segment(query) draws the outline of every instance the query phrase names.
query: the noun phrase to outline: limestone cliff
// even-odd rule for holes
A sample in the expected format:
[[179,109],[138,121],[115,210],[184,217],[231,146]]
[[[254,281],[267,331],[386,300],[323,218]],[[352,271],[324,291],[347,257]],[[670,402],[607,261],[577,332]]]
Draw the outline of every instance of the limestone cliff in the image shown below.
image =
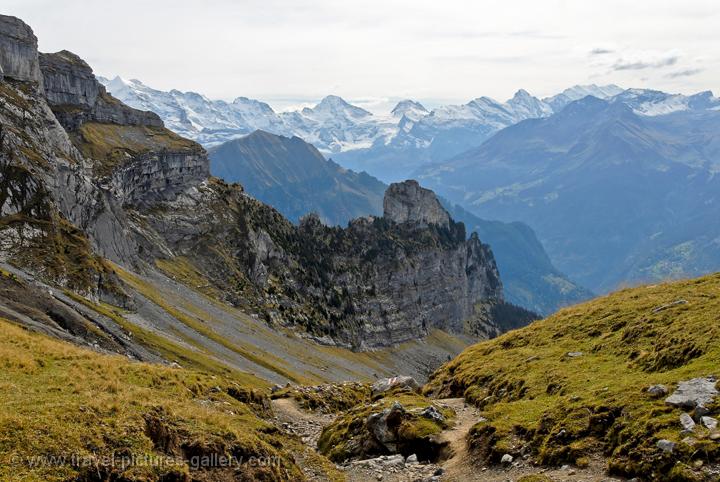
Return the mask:
[[402,183],[397,183],[390,186],[383,202],[384,217],[397,223],[412,223],[420,227],[435,225],[443,227],[448,227],[451,221],[450,216],[441,204],[433,192],[420,186],[417,181],[409,180]]
[[41,79],[38,61],[37,40],[30,27],[20,20],[14,17],[4,15],[0,15],[0,79],[4,78],[39,83]]
[[[238,184],[229,185],[209,176],[207,153],[197,144],[168,131],[154,114],[131,109],[112,97],[96,82],[89,66],[70,51],[37,55],[31,30],[16,27],[26,35],[21,39],[0,32],[0,41],[15,55],[2,57],[2,72],[16,73],[0,82],[2,132],[0,136],[0,256],[50,282],[129,309],[136,303],[163,319],[148,303],[163,303],[136,283],[121,283],[108,259],[127,270],[160,280],[171,278],[224,304],[259,317],[271,327],[285,326],[304,337],[361,350],[422,338],[436,329],[477,337],[493,336],[514,324],[498,315],[504,306],[501,281],[491,252],[476,236],[466,240],[464,226],[452,220],[433,194],[413,181],[391,186],[385,197],[386,216],[354,220],[346,229],[327,227],[311,216],[296,227],[273,209],[248,196]],[[219,341],[169,306],[162,309],[185,326]],[[40,77],[34,76],[33,65],[39,65]]]

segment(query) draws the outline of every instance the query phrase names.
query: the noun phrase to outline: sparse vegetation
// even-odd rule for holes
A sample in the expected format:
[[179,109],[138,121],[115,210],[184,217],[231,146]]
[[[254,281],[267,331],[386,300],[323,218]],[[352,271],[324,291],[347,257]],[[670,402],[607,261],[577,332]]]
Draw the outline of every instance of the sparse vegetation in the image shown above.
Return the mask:
[[[443,396],[462,396],[482,409],[488,421],[477,424],[470,432],[469,445],[475,457],[497,463],[504,453],[517,455],[531,451],[541,464],[581,463],[587,454],[601,452],[608,456],[610,473],[630,476],[641,475],[662,478],[678,464],[696,460],[717,461],[720,456],[720,444],[709,439],[710,431],[698,428],[692,448],[685,442],[678,419],[681,411],[666,405],[662,398],[654,398],[645,391],[652,384],[664,384],[672,388],[681,380],[717,374],[720,363],[720,347],[716,342],[720,333],[720,273],[692,280],[628,289],[561,311],[553,316],[490,341],[476,344],[434,373],[424,391]],[[677,451],[670,457],[655,446],[659,438],[677,442]],[[674,480],[693,480],[676,476]]]
[[82,124],[77,132],[71,133],[74,143],[86,158],[101,161],[96,167],[96,172],[101,175],[107,175],[116,167],[132,157],[153,151],[172,150],[188,150],[197,151],[201,149],[199,145],[190,140],[183,138],[163,127],[145,126],[132,126],[87,122]]

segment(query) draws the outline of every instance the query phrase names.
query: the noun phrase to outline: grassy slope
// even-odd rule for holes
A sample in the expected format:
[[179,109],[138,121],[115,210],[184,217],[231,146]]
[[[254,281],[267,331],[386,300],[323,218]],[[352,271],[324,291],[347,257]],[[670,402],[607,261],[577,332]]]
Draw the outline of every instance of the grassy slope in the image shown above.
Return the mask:
[[[493,340],[472,346],[435,373],[424,391],[444,395],[463,396],[484,409],[488,421],[475,426],[469,438],[470,447],[478,457],[496,461],[505,453],[518,453],[529,448],[542,463],[584,462],[583,457],[592,452],[603,451],[608,455],[611,472],[630,475],[661,476],[667,469],[682,473],[695,459],[718,460],[720,444],[709,440],[708,433],[701,430],[694,436],[700,440],[693,448],[681,443],[674,457],[662,456],[654,444],[662,437],[678,442],[683,439],[678,418],[681,411],[665,405],[663,399],[654,399],[645,390],[652,384],[665,384],[672,387],[679,381],[720,372],[720,273],[698,279],[628,289],[564,310],[546,319]],[[583,356],[569,357],[569,352],[583,352]],[[680,300],[688,302],[669,305]]]
[[[302,476],[292,460],[291,452],[301,449],[298,440],[279,434],[264,418],[269,416],[266,399],[259,391],[239,385],[231,378],[190,370],[176,369],[131,362],[122,357],[103,355],[26,331],[0,319],[0,480],[65,480],[76,477],[87,481],[97,475],[96,468],[82,468],[64,464],[32,468],[25,457],[38,456],[126,456],[169,455],[181,458],[163,467],[134,466],[123,471],[116,466],[114,474],[134,480],[157,480],[160,476],[174,473],[179,481],[189,468],[181,459],[194,455],[229,454],[244,456],[278,457],[279,463],[269,467],[255,467],[245,464],[236,473],[223,468],[201,473],[202,480],[219,480],[232,477],[268,480],[301,480]],[[100,467],[100,475],[109,476],[111,470]],[[318,457],[319,470],[329,465]]]

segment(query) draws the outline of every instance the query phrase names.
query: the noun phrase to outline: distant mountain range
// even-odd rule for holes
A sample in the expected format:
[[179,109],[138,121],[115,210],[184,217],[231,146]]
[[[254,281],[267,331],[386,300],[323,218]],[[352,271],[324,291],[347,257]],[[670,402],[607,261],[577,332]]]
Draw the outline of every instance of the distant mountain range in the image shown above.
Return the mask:
[[138,80],[126,80],[116,76],[113,80],[98,78],[110,93],[132,107],[156,112],[171,130],[209,147],[246,135],[259,129],[288,137],[297,136],[317,147],[324,155],[331,156],[342,165],[358,171],[364,170],[388,183],[407,178],[417,168],[426,163],[443,160],[480,144],[500,129],[530,118],[546,117],[561,109],[570,102],[588,95],[606,98],[622,93],[623,89],[616,86],[575,86],[553,97],[539,99],[520,89],[512,99],[502,103],[487,97],[480,97],[462,105],[448,105],[429,110],[415,100],[400,101],[388,115],[376,115],[333,95],[326,96],[314,107],[291,112],[276,112],[266,103],[238,96],[233,102],[210,99],[194,92],[160,91],[147,86]]
[[415,101],[401,101],[387,116],[376,115],[330,95],[315,107],[287,113],[276,113],[266,104],[239,97],[232,103],[213,101],[194,93],[158,92],[139,83],[139,81],[103,80],[109,90],[130,105],[157,112],[170,127],[209,146],[259,129],[301,138],[316,145],[320,152],[344,167],[368,173],[385,182],[414,178],[481,218],[525,222],[535,230],[555,266],[582,285],[601,292],[616,287],[619,283],[698,275],[720,267],[717,221],[712,215],[717,189],[720,101],[710,91],[688,96],[644,89],[623,89],[617,86],[575,86],[549,98],[538,99],[522,89],[504,103],[482,96],[463,105],[440,106],[430,111]]
[[[315,212],[328,224],[347,225],[351,219],[372,215],[380,217],[383,213],[383,196],[388,186],[367,174],[353,172],[325,159],[313,146],[296,137],[290,138],[259,131],[247,136],[230,141],[209,150],[212,174],[231,182],[239,182],[250,195],[274,207],[295,223],[307,213]],[[455,220],[464,222],[468,233],[477,232],[483,242],[491,246],[500,271],[508,301],[539,313],[548,314],[559,308],[591,297],[592,293],[576,285],[554,267],[532,229],[522,223],[506,223],[481,219],[450,202],[444,201],[445,206]]]
[[609,290],[624,282],[650,281],[679,276],[693,276],[720,268],[720,218],[717,214],[720,190],[720,113],[718,100],[708,92],[687,97],[640,90],[629,90],[606,100],[588,97],[571,103],[550,117],[525,121],[504,129],[480,146],[446,161],[422,168],[417,174],[422,182],[455,202],[460,202],[475,214],[507,221],[520,220],[535,229],[557,267],[574,279],[596,291]]

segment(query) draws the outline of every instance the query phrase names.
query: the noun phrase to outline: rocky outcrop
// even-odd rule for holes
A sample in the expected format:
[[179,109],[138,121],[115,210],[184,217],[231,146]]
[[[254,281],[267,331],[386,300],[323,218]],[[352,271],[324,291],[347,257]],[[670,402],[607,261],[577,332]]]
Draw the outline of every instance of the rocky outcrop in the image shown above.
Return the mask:
[[[489,309],[493,304],[503,303],[502,286],[491,250],[474,235],[466,240],[464,225],[448,219],[448,225],[430,224],[423,227],[415,219],[400,223],[387,218],[362,218],[354,221],[344,230],[328,228],[322,225],[316,217],[308,217],[301,222],[299,229],[303,243],[314,247],[311,252],[302,251],[304,266],[322,268],[321,279],[329,280],[324,285],[331,304],[336,305],[348,329],[334,335],[353,346],[366,347],[390,345],[426,336],[433,328],[491,338],[502,330],[492,322]],[[396,185],[391,185],[385,199],[394,196]]]
[[135,156],[132,161],[113,171],[111,182],[111,190],[121,204],[126,205],[150,207],[162,201],[172,200],[190,187],[198,184],[209,177],[209,166],[206,155],[203,149],[197,145],[197,149],[152,151]]
[[39,55],[39,62],[43,80],[45,97],[62,125],[69,130],[75,130],[85,122],[96,122],[123,125],[135,125],[163,127],[161,119],[154,113],[130,108],[108,94],[105,89],[96,79],[90,66],[74,53],[64,50],[59,52]]
[[[106,94],[94,79],[89,65],[68,51],[40,56],[45,88],[29,90],[4,83],[6,101],[0,105],[0,119],[14,129],[2,135],[0,170],[14,181],[3,188],[1,229],[11,226],[15,243],[2,254],[23,254],[27,262],[21,264],[66,287],[70,276],[80,279],[71,286],[82,286],[86,292],[99,293],[104,270],[100,255],[132,270],[179,269],[205,281],[216,297],[261,317],[272,325],[284,325],[316,341],[364,350],[422,338],[437,329],[478,337],[492,337],[508,327],[496,321],[493,309],[503,305],[502,286],[491,250],[474,235],[467,241],[464,225],[453,221],[432,192],[411,181],[391,186],[385,196],[386,217],[356,219],[346,229],[324,226],[316,216],[308,216],[296,227],[272,208],[249,197],[242,188],[209,177],[207,156],[201,147],[166,130],[154,115],[131,109]],[[47,270],[50,259],[58,266]]]
[[450,222],[450,217],[433,192],[420,186],[418,182],[413,180],[408,180],[404,182],[392,184],[387,191],[384,200],[384,217],[399,224],[406,223],[414,223],[422,227],[432,224],[447,228]]
[[105,89],[96,79],[90,66],[78,56],[68,51],[61,51],[53,54],[40,54],[40,65],[44,81],[44,95],[56,118],[71,135],[72,140],[85,156],[99,162],[95,167],[96,174],[109,175],[110,183],[105,183],[119,205],[134,205],[151,206],[158,202],[173,199],[182,191],[209,178],[209,162],[205,152],[198,144],[185,140],[166,130],[158,116],[153,113],[130,108],[108,94]]
[[32,29],[18,18],[4,15],[0,15],[0,80],[4,77],[9,79],[41,83],[41,76],[38,62],[37,39],[33,33]]

